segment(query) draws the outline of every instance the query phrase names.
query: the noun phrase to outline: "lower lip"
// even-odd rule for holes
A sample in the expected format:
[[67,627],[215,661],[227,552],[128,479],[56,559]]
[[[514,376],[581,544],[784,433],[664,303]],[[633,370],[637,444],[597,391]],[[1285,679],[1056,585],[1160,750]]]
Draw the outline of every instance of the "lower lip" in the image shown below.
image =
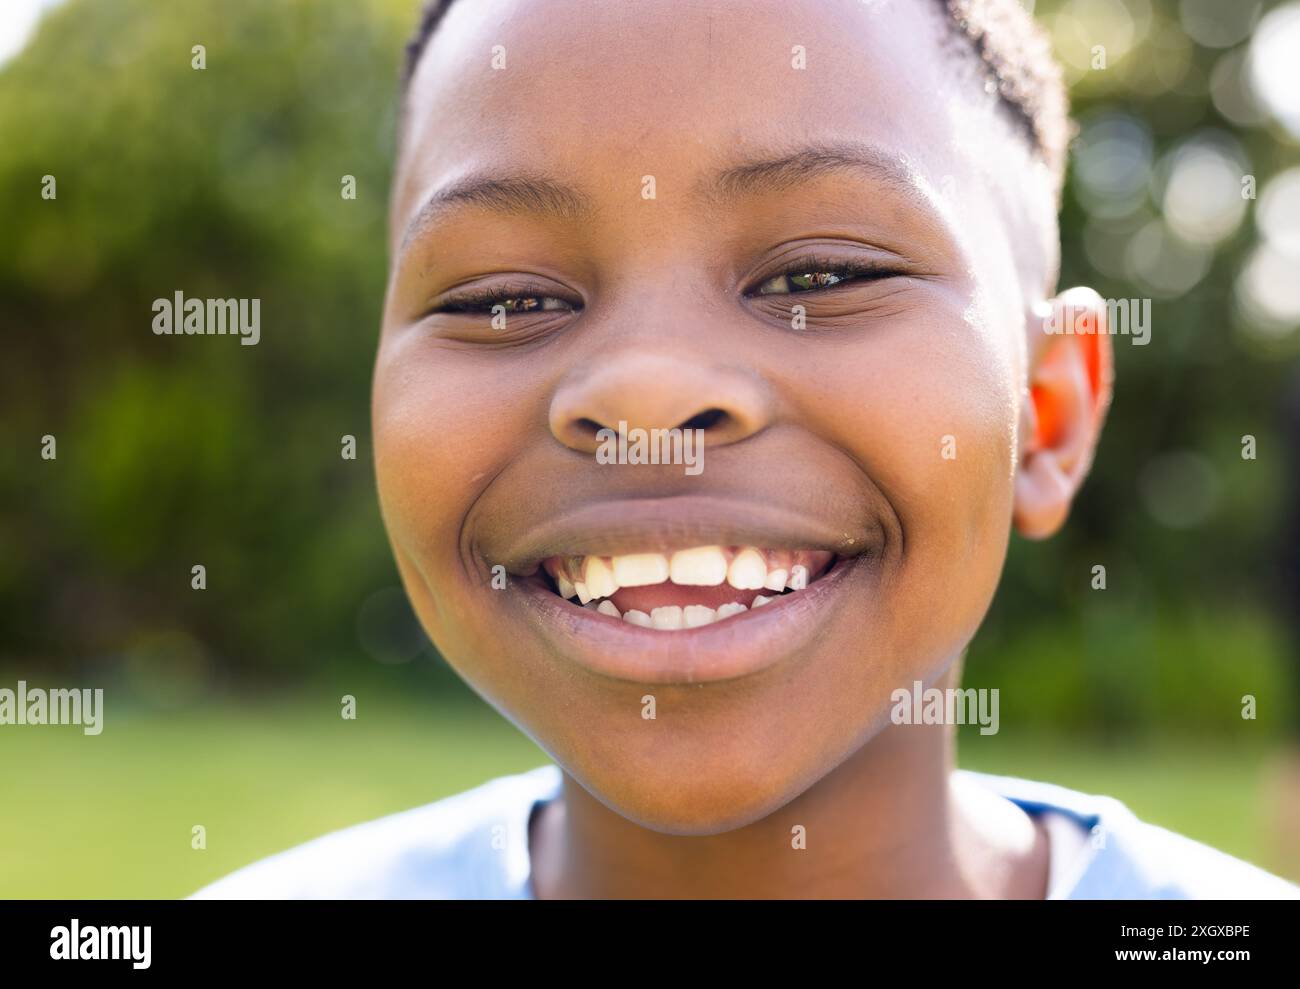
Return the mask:
[[538,581],[518,581],[519,594],[510,596],[515,607],[523,608],[524,619],[553,652],[594,673],[614,679],[645,684],[696,684],[730,680],[759,673],[806,651],[843,606],[844,599],[869,579],[871,556],[867,555],[839,560],[830,571],[803,590],[773,599],[769,604],[711,624],[691,629],[667,630],[648,629],[568,603]]

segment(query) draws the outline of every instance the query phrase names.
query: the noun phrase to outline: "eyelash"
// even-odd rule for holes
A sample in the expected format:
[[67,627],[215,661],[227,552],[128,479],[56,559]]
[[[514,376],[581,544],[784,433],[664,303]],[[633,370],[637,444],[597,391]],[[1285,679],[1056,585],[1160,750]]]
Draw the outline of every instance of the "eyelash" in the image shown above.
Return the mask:
[[564,303],[569,309],[545,308],[545,300],[542,307],[535,309],[507,310],[507,313],[521,313],[551,311],[581,311],[582,304],[555,294],[553,288],[538,284],[523,283],[516,285],[465,291],[445,300],[442,304],[431,310],[431,313],[443,313],[481,315],[490,314],[493,306],[507,302],[529,299],[552,300]]
[[[757,287],[746,294],[752,297],[762,297],[773,295],[807,294],[839,288],[849,281],[872,281],[901,276],[904,272],[886,265],[864,260],[850,260],[823,258],[808,256],[793,261],[781,269],[766,276]],[[787,292],[759,292],[763,286],[780,278],[814,274],[826,274],[840,279],[827,285],[803,287]]]

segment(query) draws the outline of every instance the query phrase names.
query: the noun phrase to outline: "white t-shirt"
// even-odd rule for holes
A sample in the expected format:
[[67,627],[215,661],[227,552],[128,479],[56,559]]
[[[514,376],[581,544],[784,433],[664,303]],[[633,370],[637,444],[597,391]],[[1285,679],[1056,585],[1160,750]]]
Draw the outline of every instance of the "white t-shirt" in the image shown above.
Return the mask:
[[1092,850],[1091,832],[1078,817],[1065,812],[1056,810],[1046,810],[1041,813],[1041,819],[1047,832],[1049,841],[1049,872],[1046,899],[1068,899],[1091,859]]
[[[195,899],[533,899],[528,841],[530,816],[537,806],[560,795],[562,774],[556,765],[545,765],[526,772],[497,778],[470,790],[426,805],[340,830],[249,865],[193,894]],[[1043,783],[957,770],[965,780],[986,786],[1033,815],[1043,815],[1050,842],[1048,899],[1255,899],[1300,898],[1300,888],[1214,849],[1137,819],[1121,802]]]

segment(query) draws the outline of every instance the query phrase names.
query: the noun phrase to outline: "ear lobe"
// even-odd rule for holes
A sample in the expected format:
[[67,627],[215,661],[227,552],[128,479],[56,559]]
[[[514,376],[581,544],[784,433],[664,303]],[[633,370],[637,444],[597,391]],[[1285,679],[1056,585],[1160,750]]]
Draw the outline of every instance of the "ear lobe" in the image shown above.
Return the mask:
[[1028,395],[1022,418],[1024,440],[1015,485],[1013,522],[1024,537],[1040,539],[1053,535],[1063,524],[1072,501],[1088,471],[1110,401],[1113,375],[1113,358],[1105,302],[1092,289],[1076,288],[1060,295],[1030,324],[1030,359]]

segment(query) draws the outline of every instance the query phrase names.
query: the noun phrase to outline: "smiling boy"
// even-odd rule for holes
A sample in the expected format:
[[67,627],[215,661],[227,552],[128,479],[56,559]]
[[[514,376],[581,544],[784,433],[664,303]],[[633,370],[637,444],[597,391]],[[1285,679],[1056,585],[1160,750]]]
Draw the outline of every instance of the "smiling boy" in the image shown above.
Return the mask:
[[[374,376],[373,421],[378,490],[395,557],[417,615],[444,657],[481,696],[535,740],[556,762],[430,805],[339,832],[249,867],[200,892],[201,897],[892,897],[961,898],[1295,896],[1295,888],[1238,860],[1136,820],[1120,803],[1047,785],[954,770],[953,726],[892,723],[892,695],[902,687],[956,688],[963,654],[993,598],[1012,529],[1032,539],[1056,532],[1086,474],[1110,399],[1111,353],[1104,302],[1086,288],[1057,295],[1057,212],[1067,133],[1064,89],[1042,39],[1018,3],[926,0],[456,0],[431,5],[411,46],[391,210],[391,273]],[[602,462],[601,430],[701,430],[707,468]],[[1050,334],[1054,313],[1090,311],[1093,333]]]

